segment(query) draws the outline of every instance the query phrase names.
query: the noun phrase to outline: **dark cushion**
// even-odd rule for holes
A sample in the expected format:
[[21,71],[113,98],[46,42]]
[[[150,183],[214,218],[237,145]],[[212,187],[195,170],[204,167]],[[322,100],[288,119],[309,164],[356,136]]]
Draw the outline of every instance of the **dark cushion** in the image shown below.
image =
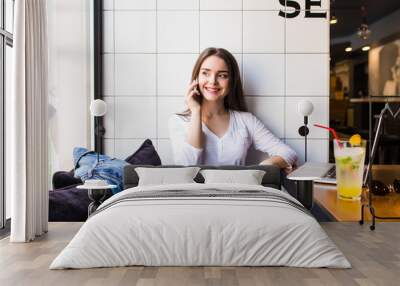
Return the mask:
[[73,170],[68,172],[66,171],[59,171],[54,173],[52,179],[53,190],[54,189],[58,189],[73,185],[80,184],[84,183],[82,182],[81,178],[75,178],[74,175]]
[[[76,184],[63,188],[49,191],[49,221],[53,222],[58,221],[75,221],[77,222],[86,221],[88,214],[88,207],[91,202],[85,189],[77,189],[76,187],[81,184]],[[105,199],[111,197],[111,193],[109,189]]]
[[151,165],[156,166],[161,165],[161,160],[150,139],[146,139],[143,143],[138,149],[137,151],[125,159],[125,161],[133,165],[143,164],[144,165]]
[[90,200],[87,193],[87,190],[79,189],[75,188],[80,184],[75,184],[77,185],[73,185],[59,189],[49,191],[49,221],[86,221],[88,214],[88,205],[90,204]]

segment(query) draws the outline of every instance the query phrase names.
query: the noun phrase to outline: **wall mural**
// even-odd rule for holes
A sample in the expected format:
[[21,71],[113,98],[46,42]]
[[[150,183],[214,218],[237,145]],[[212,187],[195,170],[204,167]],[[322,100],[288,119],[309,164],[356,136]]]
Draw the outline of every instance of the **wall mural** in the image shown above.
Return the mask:
[[[297,111],[297,103],[303,100],[311,101],[315,108],[309,123],[329,124],[329,22],[327,18],[329,11],[329,0],[276,0],[262,1],[246,0],[224,1],[144,1],[106,1],[103,9],[104,23],[103,46],[104,81],[103,96],[109,107],[104,123],[106,131],[104,140],[105,151],[108,155],[123,158],[130,154],[147,138],[153,141],[164,165],[173,162],[167,123],[171,114],[185,110],[184,99],[194,62],[201,51],[210,46],[222,47],[230,51],[238,62],[244,87],[245,99],[250,111],[254,114],[275,134],[302,156],[304,152],[304,140],[297,132],[303,118]],[[309,160],[324,162],[328,160],[328,133],[312,127],[309,136]],[[260,162],[262,154],[249,153],[249,163]]]

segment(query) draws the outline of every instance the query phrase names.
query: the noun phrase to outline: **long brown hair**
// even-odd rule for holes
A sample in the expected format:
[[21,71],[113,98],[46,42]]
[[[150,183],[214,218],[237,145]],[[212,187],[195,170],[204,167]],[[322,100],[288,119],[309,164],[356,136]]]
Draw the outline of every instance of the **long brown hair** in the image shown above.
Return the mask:
[[[199,56],[193,68],[192,72],[191,81],[197,79],[199,75],[201,66],[207,57],[216,56],[223,60],[226,64],[228,68],[228,75],[229,79],[228,88],[228,93],[224,99],[224,107],[228,110],[247,111],[247,107],[245,102],[242,84],[240,75],[240,71],[236,60],[232,54],[225,49],[221,48],[209,47],[202,52]],[[190,109],[186,109],[184,112],[176,114],[186,116],[191,114]],[[202,96],[197,98],[197,99],[201,105],[202,100]]]

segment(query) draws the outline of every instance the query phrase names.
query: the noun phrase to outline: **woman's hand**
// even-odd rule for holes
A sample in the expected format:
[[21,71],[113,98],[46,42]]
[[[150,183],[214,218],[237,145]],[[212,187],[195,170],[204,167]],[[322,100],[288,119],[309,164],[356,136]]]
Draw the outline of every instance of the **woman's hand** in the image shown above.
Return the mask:
[[190,85],[187,93],[185,98],[185,102],[191,112],[198,111],[200,111],[201,107],[200,103],[196,99],[197,96],[201,96],[199,90],[198,92],[197,86],[198,84],[196,80],[194,80]]
[[277,166],[285,171],[287,174],[293,171],[293,166],[290,166],[282,157],[278,156],[271,156],[260,163],[260,165],[273,165]]

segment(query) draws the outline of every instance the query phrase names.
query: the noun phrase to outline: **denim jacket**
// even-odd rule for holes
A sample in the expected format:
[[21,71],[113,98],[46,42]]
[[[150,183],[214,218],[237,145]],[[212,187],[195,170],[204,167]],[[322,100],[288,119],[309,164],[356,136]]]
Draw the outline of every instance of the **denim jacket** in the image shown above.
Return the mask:
[[119,186],[111,190],[113,194],[117,193],[123,190],[123,180],[122,176],[124,167],[130,163],[128,163],[122,160],[116,158],[112,158],[106,155],[99,155],[99,162],[97,162],[97,153],[94,152],[82,147],[75,147],[73,151],[73,156],[75,168],[74,169],[74,176],[80,178],[84,182],[88,179],[101,179],[106,180],[109,184],[113,184]]

